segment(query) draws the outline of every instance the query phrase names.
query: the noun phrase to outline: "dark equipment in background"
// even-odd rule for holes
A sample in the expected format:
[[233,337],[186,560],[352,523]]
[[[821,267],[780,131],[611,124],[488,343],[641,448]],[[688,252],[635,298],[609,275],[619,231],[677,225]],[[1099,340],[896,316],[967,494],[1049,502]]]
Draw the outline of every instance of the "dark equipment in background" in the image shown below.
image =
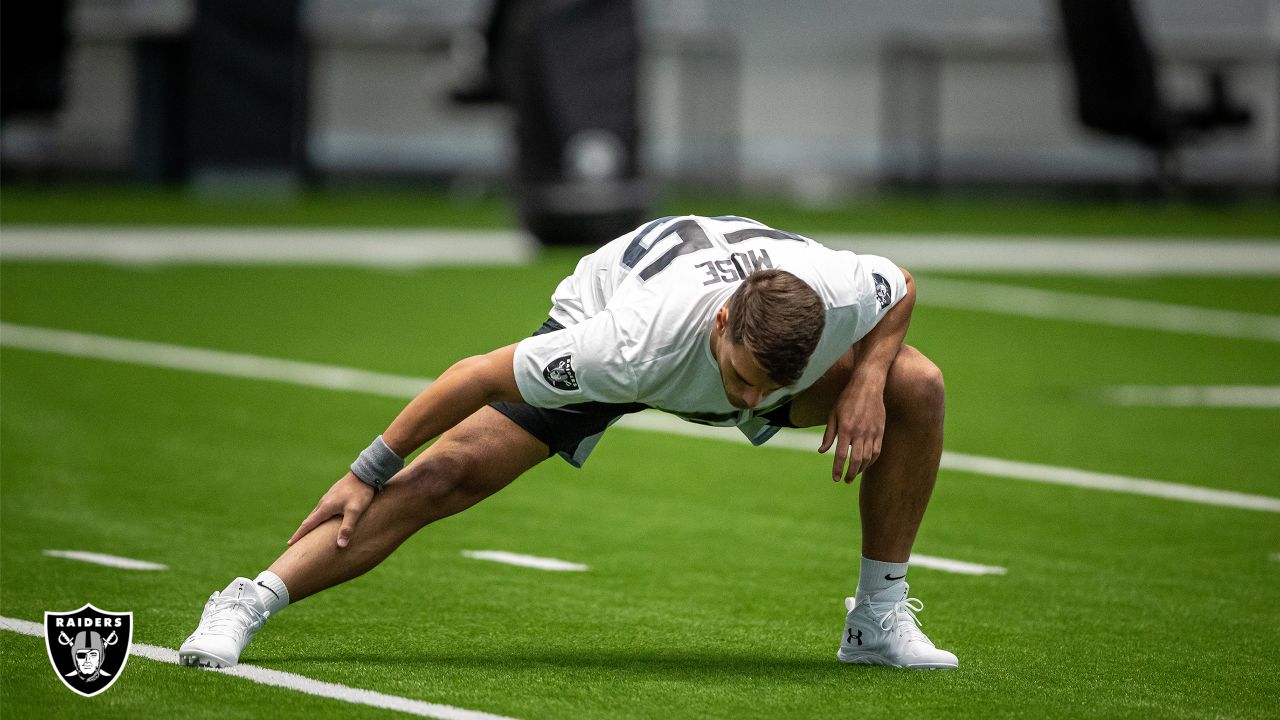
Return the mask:
[[1084,125],[1104,133],[1132,139],[1154,152],[1156,189],[1163,193],[1181,182],[1176,152],[1179,147],[1217,129],[1240,128],[1250,124],[1251,112],[1230,100],[1225,76],[1218,70],[1207,75],[1208,99],[1203,104],[1190,107],[1172,107],[1162,95],[1157,67],[1131,0],[1059,0],[1065,44],[1074,74],[1079,118]]
[[67,25],[68,0],[41,0],[37,2],[23,2],[11,0],[0,5],[0,114],[4,119],[25,114],[50,116],[60,109],[64,96],[64,72],[66,52],[71,41]]
[[69,0],[47,0],[39,2],[8,0],[0,5],[0,144],[0,177],[5,181],[45,179],[56,151],[54,139],[57,116],[66,99],[65,71],[71,40],[68,24]]
[[135,176],[147,182],[192,182],[202,190],[241,192],[292,186],[305,175],[306,54],[299,21],[301,1],[199,0],[190,32],[175,36],[141,37],[135,44],[139,97],[135,141]]
[[496,0],[487,32],[489,58],[485,64],[496,74],[493,90],[482,86],[470,95],[455,91],[455,99],[465,102],[497,96],[511,105],[515,118],[515,190],[522,224],[545,245],[599,245],[632,230],[646,218],[650,202],[648,187],[640,177],[638,103],[639,37],[635,7],[631,0]]

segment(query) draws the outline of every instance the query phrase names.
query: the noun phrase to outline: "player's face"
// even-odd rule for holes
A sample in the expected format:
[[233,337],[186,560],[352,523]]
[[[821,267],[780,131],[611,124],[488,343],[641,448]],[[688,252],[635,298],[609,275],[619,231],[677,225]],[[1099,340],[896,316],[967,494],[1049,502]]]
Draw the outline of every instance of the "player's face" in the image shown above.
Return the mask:
[[718,360],[726,397],[733,406],[742,409],[751,409],[760,405],[764,398],[780,388],[766,373],[745,346],[732,343],[726,334],[720,339]]

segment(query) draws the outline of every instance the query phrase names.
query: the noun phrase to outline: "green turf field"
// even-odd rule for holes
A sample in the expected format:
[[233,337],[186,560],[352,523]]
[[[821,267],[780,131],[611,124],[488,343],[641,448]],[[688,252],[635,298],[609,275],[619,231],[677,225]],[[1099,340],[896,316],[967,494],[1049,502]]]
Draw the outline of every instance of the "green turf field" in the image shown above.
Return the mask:
[[[829,482],[829,461],[817,454],[616,428],[580,471],[553,459],[471,511],[427,528],[371,574],[293,606],[271,622],[244,654],[243,662],[351,687],[518,718],[1065,717],[1275,717],[1280,681],[1280,514],[943,471],[916,548],[919,553],[1008,568],[1007,575],[970,576],[914,567],[910,578],[927,634],[962,660],[959,671],[924,673],[841,665],[834,657],[857,570],[856,489]],[[313,503],[404,404],[399,399],[6,348],[0,354],[0,615],[31,621],[87,603],[135,615],[135,642],[175,649],[194,626],[208,593],[270,564]],[[909,339],[942,366],[948,380],[948,451],[1280,497],[1280,409],[1134,408],[1106,404],[1098,392],[1109,385],[1280,385],[1278,344],[929,307],[926,274]],[[11,262],[0,265],[0,321],[418,376],[437,376],[454,360],[524,336],[545,318],[548,294],[575,258],[559,251],[526,266],[381,271],[316,268],[123,267]],[[134,657],[114,687],[90,701],[68,692],[54,676],[40,638],[0,631],[0,717],[393,717],[395,713]],[[1279,315],[1280,279],[1007,277],[981,281]],[[588,573],[552,573],[468,559],[463,550],[502,550],[589,564]],[[166,572],[127,571],[43,556],[43,549],[87,550],[164,563]],[[1159,223],[1144,230],[1121,219],[1120,234],[1160,234]]]
[[[821,208],[798,208],[790,200],[768,197],[739,197],[686,189],[668,193],[659,202],[653,216],[728,213],[767,219],[770,224],[803,233],[842,232],[1067,234],[1096,236],[1137,235],[1192,238],[1217,237],[1280,237],[1280,208],[1274,200],[1246,199],[1199,205],[1173,201],[1162,203],[1072,201],[1034,195],[1019,198],[978,192],[948,194],[941,197],[904,193],[871,196]],[[419,227],[424,226],[474,228],[509,227],[516,217],[508,202],[489,194],[457,198],[431,191],[393,189],[380,192],[315,191],[289,201],[245,197],[202,198],[180,190],[87,185],[50,188],[6,187],[0,206],[0,222],[13,223],[171,225]]]

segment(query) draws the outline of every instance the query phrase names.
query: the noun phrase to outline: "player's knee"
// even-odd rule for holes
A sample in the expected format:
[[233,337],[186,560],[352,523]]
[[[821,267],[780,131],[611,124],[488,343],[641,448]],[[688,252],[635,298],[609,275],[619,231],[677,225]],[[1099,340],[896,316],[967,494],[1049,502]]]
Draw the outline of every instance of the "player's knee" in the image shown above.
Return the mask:
[[462,453],[443,448],[431,448],[415,465],[413,476],[413,487],[415,498],[418,502],[426,506],[434,506],[465,487],[470,465],[468,458]]
[[918,352],[914,352],[908,361],[899,367],[895,364],[897,405],[902,413],[925,422],[934,423],[941,422],[945,411],[945,384],[942,372],[933,362]]
[[918,408],[932,420],[940,421],[945,411],[945,381],[941,370],[929,359],[922,356],[914,371],[913,383],[917,399]]

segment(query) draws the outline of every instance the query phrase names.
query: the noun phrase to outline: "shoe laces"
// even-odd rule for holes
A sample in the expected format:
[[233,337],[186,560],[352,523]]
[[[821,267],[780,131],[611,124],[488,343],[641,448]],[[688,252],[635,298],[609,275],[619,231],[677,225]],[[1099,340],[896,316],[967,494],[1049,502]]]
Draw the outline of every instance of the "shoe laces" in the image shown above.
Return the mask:
[[932,644],[919,628],[922,624],[915,614],[925,609],[922,601],[916,598],[904,598],[893,604],[889,611],[880,618],[880,626],[883,631],[888,632],[896,629],[900,636],[907,635],[908,642],[915,641],[921,641]]
[[206,631],[215,634],[230,634],[243,631],[246,627],[254,631],[260,629],[270,615],[270,611],[260,612],[255,606],[254,602],[249,598],[229,596],[219,596],[210,599],[206,610],[207,620]]

